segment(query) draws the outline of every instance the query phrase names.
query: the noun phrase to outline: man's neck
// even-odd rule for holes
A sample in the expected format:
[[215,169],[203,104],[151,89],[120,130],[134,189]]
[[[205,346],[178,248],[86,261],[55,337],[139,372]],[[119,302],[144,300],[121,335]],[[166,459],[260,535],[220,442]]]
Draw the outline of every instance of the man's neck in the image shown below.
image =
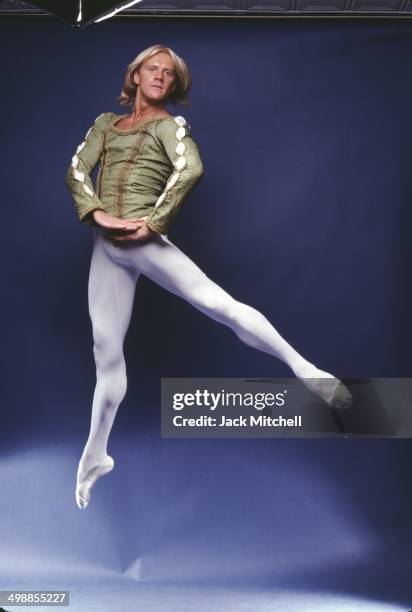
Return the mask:
[[166,115],[167,111],[163,105],[155,105],[142,101],[138,101],[140,102],[136,102],[135,106],[131,115],[131,117],[135,122],[142,120],[155,116]]

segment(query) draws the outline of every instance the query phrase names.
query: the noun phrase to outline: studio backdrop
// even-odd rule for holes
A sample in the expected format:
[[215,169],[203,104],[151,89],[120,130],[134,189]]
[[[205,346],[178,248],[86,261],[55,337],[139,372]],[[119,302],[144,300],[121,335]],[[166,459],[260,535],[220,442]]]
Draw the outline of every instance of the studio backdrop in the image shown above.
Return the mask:
[[[91,228],[80,224],[64,179],[73,154],[97,116],[104,112],[128,113],[117,104],[127,64],[143,49],[158,43],[169,46],[188,62],[193,78],[190,106],[167,109],[187,119],[204,163],[205,175],[187,199],[168,236],[233,297],[260,310],[306,358],[338,376],[351,378],[410,377],[412,298],[410,276],[412,85],[412,26],[408,23],[356,22],[116,19],[80,30],[49,18],[35,20],[11,17],[0,21],[2,39],[12,51],[2,63],[2,219],[4,384],[1,441],[4,486],[10,495],[1,499],[4,587],[44,576],[77,577],[78,567],[87,567],[90,575],[99,576],[97,569],[147,582],[275,584],[341,591],[381,601],[406,603],[411,594],[407,579],[411,555],[397,548],[410,535],[409,442],[392,440],[169,440],[160,438],[160,380],[166,377],[204,378],[287,377],[292,373],[281,361],[243,345],[231,331],[144,278],[139,279],[131,325],[125,343],[129,387],[113,428],[110,451],[117,460],[116,472],[96,485],[92,507],[82,514],[74,505],[75,464],[87,436],[95,377],[90,320],[87,309],[87,283],[92,245]],[[385,576],[385,554],[399,570],[396,582]],[[63,533],[57,527],[64,518],[66,527]]]

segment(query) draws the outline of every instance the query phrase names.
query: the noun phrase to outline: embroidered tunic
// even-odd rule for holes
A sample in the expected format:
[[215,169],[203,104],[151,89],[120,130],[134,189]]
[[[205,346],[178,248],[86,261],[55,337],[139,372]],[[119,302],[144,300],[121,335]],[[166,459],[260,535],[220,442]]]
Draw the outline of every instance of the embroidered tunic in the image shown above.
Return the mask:
[[[78,146],[66,175],[66,183],[73,196],[80,221],[94,224],[91,212],[97,208],[119,218],[145,218],[147,226],[159,234],[166,234],[184,200],[204,173],[198,148],[190,134],[190,128],[183,116],[173,116],[147,120],[132,128],[125,129],[116,127],[115,123],[123,116],[108,112],[100,115],[87,133],[83,142]],[[90,175],[99,160],[100,164],[95,190]]]

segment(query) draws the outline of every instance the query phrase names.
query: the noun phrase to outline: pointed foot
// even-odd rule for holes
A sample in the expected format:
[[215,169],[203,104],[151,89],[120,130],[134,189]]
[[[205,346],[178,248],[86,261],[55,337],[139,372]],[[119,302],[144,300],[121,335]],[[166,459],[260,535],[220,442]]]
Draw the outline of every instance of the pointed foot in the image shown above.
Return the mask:
[[104,460],[92,466],[84,476],[79,468],[79,472],[78,472],[75,496],[77,506],[81,509],[85,509],[89,503],[92,488],[96,482],[100,477],[109,473],[114,467],[114,459],[110,456],[108,454]]

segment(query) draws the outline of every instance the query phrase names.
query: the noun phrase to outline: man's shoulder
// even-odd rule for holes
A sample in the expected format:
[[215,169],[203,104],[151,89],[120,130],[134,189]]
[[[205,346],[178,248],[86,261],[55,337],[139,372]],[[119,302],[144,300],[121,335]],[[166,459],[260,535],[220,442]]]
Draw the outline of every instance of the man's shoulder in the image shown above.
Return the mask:
[[185,128],[190,129],[190,127],[187,121],[183,115],[170,115],[170,117],[167,117],[168,120],[177,127],[181,127]]
[[166,117],[162,120],[156,123],[156,132],[166,137],[177,137],[179,141],[184,135],[188,134],[190,130],[190,126],[186,119],[181,115],[174,116],[173,114],[168,117]]
[[179,127],[189,127],[189,125],[186,119],[182,115],[178,115],[174,116],[175,115],[170,115],[170,117],[168,117],[169,120]]
[[103,126],[107,125],[117,116],[115,113],[111,112],[104,112],[99,115],[98,115],[94,121],[95,124],[103,127]]

